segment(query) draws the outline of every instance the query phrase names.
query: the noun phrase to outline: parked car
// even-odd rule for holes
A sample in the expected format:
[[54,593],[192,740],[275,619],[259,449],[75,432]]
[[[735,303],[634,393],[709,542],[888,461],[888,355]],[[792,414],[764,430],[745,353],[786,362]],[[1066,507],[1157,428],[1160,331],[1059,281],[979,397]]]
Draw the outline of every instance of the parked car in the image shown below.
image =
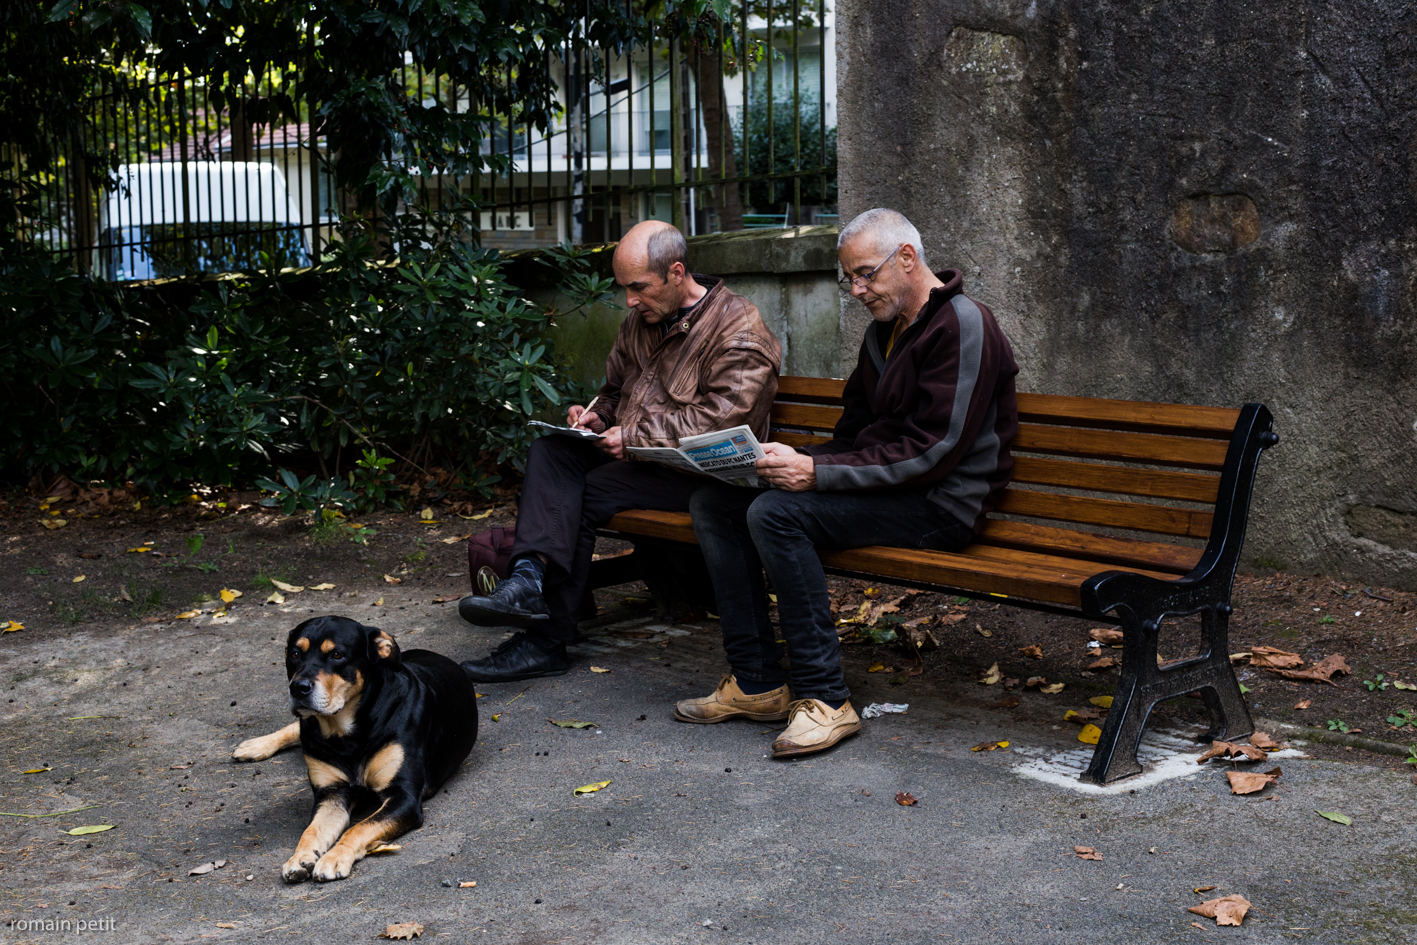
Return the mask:
[[116,185],[100,208],[100,237],[95,270],[102,277],[117,281],[151,279],[197,272],[223,272],[262,268],[310,265],[310,255],[300,211],[288,192],[283,174],[273,164],[262,162],[187,162],[163,162],[119,166]]

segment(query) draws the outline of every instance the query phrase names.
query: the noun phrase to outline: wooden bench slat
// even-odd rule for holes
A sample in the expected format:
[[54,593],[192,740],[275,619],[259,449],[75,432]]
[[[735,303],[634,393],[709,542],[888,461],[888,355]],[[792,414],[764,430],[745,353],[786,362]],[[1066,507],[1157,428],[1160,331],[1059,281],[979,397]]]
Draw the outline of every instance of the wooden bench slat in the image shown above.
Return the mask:
[[1214,504],[1218,495],[1219,475],[1133,468],[1053,459],[1030,455],[1018,455],[1014,457],[1013,481],[1036,484]]
[[616,514],[610,519],[606,527],[614,530],[627,532],[653,538],[690,543],[697,543],[689,513],[651,510],[630,510]]
[[1070,556],[1040,553],[1036,551],[1015,549],[975,542],[959,553],[965,557],[1025,565],[1070,572],[1075,571],[1093,574],[1108,570],[1124,570],[1144,574],[1161,580],[1170,581],[1176,579],[1176,573],[1168,571],[1155,571],[1138,567],[1116,567],[1091,561],[1079,560]]
[[1184,467],[1217,471],[1222,470],[1229,442],[1172,436],[1045,426],[1023,422],[1012,445],[1014,451],[1066,455],[1089,458],[1140,462],[1155,465]]
[[840,406],[818,406],[802,404],[784,404],[775,402],[770,412],[770,422],[772,426],[782,426],[816,430],[833,431],[843,412]]
[[1100,535],[1028,522],[988,520],[974,543],[1048,553],[1059,553],[1067,556],[1125,568],[1145,569],[1185,574],[1193,569],[1203,553],[1203,549],[1189,546],[1146,541],[1138,539]]
[[1211,512],[1113,500],[1063,495],[1049,492],[1009,488],[1004,491],[997,509],[998,513],[1044,518],[1098,526],[1118,528],[1203,539],[1209,537],[1213,516]]
[[819,378],[800,376],[779,376],[777,399],[781,401],[822,404],[840,405],[845,383],[842,379]]
[[1081,605],[1080,586],[1097,570],[1043,568],[1011,562],[1007,563],[949,553],[874,546],[842,551],[820,551],[819,556],[825,568],[868,574],[884,579],[897,578],[914,582],[948,586],[982,593],[999,594],[1076,607]]
[[773,441],[782,443],[796,448],[829,442],[832,438],[831,436],[806,434],[775,430],[771,431]]
[[1173,404],[1164,404],[1044,394],[1018,393],[1020,421],[1083,427],[1095,427],[1134,432],[1166,433],[1185,436],[1228,440],[1239,417],[1239,411],[1235,409]]

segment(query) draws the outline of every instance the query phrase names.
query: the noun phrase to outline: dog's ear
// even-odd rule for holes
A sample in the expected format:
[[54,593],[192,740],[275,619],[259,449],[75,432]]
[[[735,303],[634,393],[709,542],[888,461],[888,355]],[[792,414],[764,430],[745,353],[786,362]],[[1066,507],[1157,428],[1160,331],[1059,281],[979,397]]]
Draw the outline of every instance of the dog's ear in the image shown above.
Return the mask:
[[393,668],[399,668],[401,664],[401,652],[397,643],[391,635],[381,629],[370,627],[365,627],[369,658],[374,661],[381,661]]

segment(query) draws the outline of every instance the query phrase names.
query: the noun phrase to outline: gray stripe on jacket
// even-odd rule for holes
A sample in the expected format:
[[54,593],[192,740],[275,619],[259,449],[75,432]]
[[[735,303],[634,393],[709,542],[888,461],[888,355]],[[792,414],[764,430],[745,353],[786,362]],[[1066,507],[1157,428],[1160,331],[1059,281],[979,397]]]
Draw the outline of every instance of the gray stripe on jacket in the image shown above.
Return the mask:
[[818,464],[815,469],[818,491],[839,491],[896,486],[927,473],[959,443],[979,376],[984,335],[983,315],[977,305],[961,293],[950,298],[960,326],[960,366],[949,425],[946,435],[920,455],[892,464],[863,466],[839,464]]

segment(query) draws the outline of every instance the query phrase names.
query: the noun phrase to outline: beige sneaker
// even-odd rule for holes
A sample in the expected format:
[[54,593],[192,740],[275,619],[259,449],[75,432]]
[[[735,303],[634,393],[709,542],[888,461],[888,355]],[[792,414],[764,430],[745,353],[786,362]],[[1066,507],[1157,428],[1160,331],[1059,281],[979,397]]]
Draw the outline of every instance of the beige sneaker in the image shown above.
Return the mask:
[[827,749],[843,739],[860,731],[861,725],[859,717],[849,701],[845,702],[840,709],[833,710],[822,701],[815,699],[804,699],[793,702],[790,707],[791,719],[787,728],[772,744],[772,757],[783,757],[808,754]]
[[716,691],[711,696],[680,701],[676,704],[674,715],[678,721],[698,723],[715,723],[734,718],[744,718],[756,721],[777,721],[787,718],[791,697],[789,689],[786,685],[762,694],[749,695],[742,692],[732,674],[722,676]]

